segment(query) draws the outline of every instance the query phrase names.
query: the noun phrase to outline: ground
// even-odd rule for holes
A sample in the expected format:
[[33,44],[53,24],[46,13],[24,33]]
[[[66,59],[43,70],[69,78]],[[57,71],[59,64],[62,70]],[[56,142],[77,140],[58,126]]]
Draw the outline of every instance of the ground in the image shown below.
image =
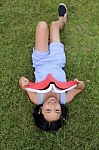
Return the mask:
[[99,150],[98,139],[98,105],[99,107],[98,96],[99,72],[98,67],[99,61],[98,57],[99,45],[98,38],[99,40],[99,21],[98,11],[99,5],[99,0],[69,0],[62,0],[67,5],[68,9],[68,23],[64,28],[61,34],[61,39],[64,44],[67,58],[67,65],[65,69],[67,74],[67,79],[70,80],[76,78],[80,79],[85,81],[86,87],[84,91],[79,95],[75,97],[74,101],[70,104],[68,104],[69,114],[69,120],[64,128],[60,129],[57,133],[49,133],[43,132],[36,128],[32,119],[31,111],[33,107],[26,94],[22,92],[18,85],[18,81],[21,76],[25,76],[32,80],[34,79],[34,77],[31,60],[32,48],[35,42],[35,28],[38,21],[43,20],[47,21],[49,25],[52,20],[57,19],[57,6],[62,1],[58,0],[15,0],[1,0],[0,3],[0,34],[1,34],[0,38],[1,43],[0,48],[0,78],[1,88],[0,86],[1,114],[1,150]]

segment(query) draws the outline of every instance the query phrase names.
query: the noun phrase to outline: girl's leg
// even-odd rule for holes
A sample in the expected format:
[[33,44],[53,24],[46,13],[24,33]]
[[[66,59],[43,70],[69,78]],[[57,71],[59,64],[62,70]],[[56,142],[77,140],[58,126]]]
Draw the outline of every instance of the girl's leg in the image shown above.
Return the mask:
[[59,15],[59,19],[57,21],[53,21],[50,26],[50,42],[60,42],[60,31],[66,23],[67,19],[67,10],[66,6],[63,5],[65,4],[60,4],[58,10]]
[[65,23],[64,22],[63,20],[65,19],[63,17],[59,17],[59,20],[57,21],[53,21],[50,26],[50,42],[60,42],[60,31],[63,27]]
[[35,45],[35,49],[36,49],[43,52],[48,50],[48,39],[49,33],[47,23],[43,21],[42,21],[38,23],[36,29],[36,33],[35,40],[36,38]]

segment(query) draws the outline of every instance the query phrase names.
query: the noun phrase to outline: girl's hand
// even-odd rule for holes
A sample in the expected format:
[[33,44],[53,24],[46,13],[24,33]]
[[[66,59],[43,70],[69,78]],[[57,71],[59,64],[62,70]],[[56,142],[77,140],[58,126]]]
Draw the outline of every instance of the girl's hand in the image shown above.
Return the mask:
[[78,82],[78,84],[76,88],[82,90],[85,88],[85,85],[84,81],[80,81],[77,79],[75,79],[73,80]]
[[19,84],[22,89],[25,90],[24,86],[29,85],[29,79],[28,79],[25,77],[21,77],[19,80]]
[[66,97],[66,102],[71,102],[75,96],[84,90],[85,86],[85,85],[84,81],[79,81],[78,79],[74,79],[74,81],[78,82],[78,85],[76,86],[77,87],[67,92]]

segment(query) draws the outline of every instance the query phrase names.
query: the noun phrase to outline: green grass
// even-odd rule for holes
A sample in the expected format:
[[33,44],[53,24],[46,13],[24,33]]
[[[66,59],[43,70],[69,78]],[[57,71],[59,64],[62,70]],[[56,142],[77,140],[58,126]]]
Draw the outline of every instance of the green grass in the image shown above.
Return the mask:
[[99,98],[98,90],[99,80],[99,40],[99,25],[99,14],[98,10],[99,6],[99,0],[62,0],[68,7],[68,24],[64,29],[61,34],[62,41],[66,47],[67,63],[66,71],[68,80],[76,78],[84,80],[86,84],[86,90],[79,95],[75,97],[74,101],[70,104],[68,104],[69,112],[69,120],[66,126],[54,134],[50,133],[43,132],[37,129],[34,124],[31,113],[32,105],[29,101],[27,95],[21,91],[18,85],[18,81],[21,76],[26,76],[30,79],[34,79],[31,58],[32,48],[34,45],[35,39],[35,28],[38,21],[43,20],[47,21],[49,25],[52,20],[57,19],[57,15],[56,10],[60,0],[4,0],[0,0],[0,43],[0,82],[1,84],[0,89],[1,121],[0,125],[1,127],[1,150],[99,150],[98,139],[98,130],[99,118],[98,120]]

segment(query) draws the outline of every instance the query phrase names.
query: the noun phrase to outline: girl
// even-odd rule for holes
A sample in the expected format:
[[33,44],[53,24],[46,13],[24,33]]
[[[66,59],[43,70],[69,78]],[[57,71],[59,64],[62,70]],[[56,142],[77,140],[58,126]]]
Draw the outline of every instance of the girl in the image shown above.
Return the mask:
[[[52,22],[50,26],[50,42],[48,41],[49,37],[49,32],[48,27],[46,22],[42,21],[37,24],[36,31],[36,38],[35,47],[33,50],[32,58],[33,64],[34,69],[35,67],[35,73],[34,71],[35,77],[35,82],[39,82],[45,79],[48,74],[51,73],[55,79],[62,82],[66,82],[66,75],[63,69],[65,65],[66,61],[64,49],[64,45],[60,42],[60,32],[65,24],[66,24],[67,18],[67,8],[65,4],[61,3],[60,3],[58,7],[58,20],[56,21],[52,21]],[[72,101],[75,95],[76,95],[82,91],[85,87],[85,85],[83,81],[79,81],[79,83],[76,88],[73,89],[67,92],[59,94],[52,91],[49,92],[44,94],[27,91],[24,87],[24,86],[29,84],[29,80],[25,77],[21,77],[19,81],[19,84],[22,89],[27,93],[31,101],[35,104],[36,104],[33,115],[35,123],[40,129],[47,131],[55,131],[57,130],[65,124],[67,117],[67,108],[65,104]]]

